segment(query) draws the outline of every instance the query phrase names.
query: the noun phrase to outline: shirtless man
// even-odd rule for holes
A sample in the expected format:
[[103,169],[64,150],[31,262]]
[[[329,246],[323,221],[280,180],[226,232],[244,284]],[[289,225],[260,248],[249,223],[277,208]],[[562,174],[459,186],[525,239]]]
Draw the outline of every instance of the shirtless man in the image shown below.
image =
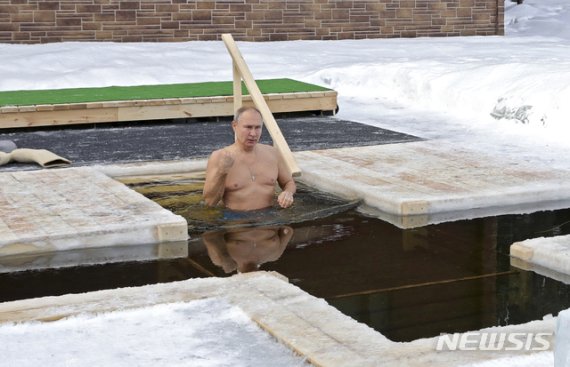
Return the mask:
[[216,206],[222,201],[226,208],[239,211],[245,211],[266,208],[272,205],[275,192],[275,184],[278,183],[282,190],[277,199],[278,204],[284,208],[290,207],[293,203],[296,186],[291,174],[275,148],[271,146],[257,143],[261,136],[263,123],[261,113],[254,107],[241,107],[237,112],[232,124],[235,136],[235,143],[222,149],[217,150],[212,153],[207,163],[206,176],[203,194],[207,206]]

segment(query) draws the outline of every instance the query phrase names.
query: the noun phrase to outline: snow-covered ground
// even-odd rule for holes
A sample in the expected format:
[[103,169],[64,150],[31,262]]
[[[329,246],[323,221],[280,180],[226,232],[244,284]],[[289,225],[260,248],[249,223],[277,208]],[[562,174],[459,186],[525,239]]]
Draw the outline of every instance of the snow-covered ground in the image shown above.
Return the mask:
[[151,306],[129,311],[119,311],[95,315],[80,315],[52,323],[40,322],[0,326],[0,337],[2,344],[3,366],[9,367],[64,366],[131,366],[144,367],[171,366],[215,367],[256,366],[294,367],[309,366],[302,357],[295,356],[293,352],[256,326],[241,309],[222,300],[213,298],[180,303]]
[[[464,146],[542,166],[570,169],[570,145],[567,141],[570,136],[570,29],[570,0],[525,0],[521,6],[506,0],[506,36],[453,38],[326,41],[303,41],[268,43],[237,43],[256,78],[288,77],[331,87],[339,92],[340,117]],[[232,79],[230,58],[221,42],[157,43],[158,44],[68,43],[37,45],[16,45],[0,44],[0,90],[10,90],[194,82]],[[521,358],[515,364],[529,366],[549,366],[553,360],[551,352]],[[41,333],[27,333],[27,345],[21,346],[21,353],[29,354],[30,346],[44,341]],[[0,345],[15,331],[33,326],[0,326]],[[88,362],[102,352],[88,347],[80,356]],[[510,366],[514,361],[496,360],[480,366]],[[143,311],[129,316],[143,324],[149,319]],[[197,313],[204,323],[217,323],[210,313]],[[116,353],[105,364],[121,365],[121,353]],[[110,317],[103,316],[87,321],[105,326]],[[70,330],[61,327],[62,332],[49,335],[54,341]],[[170,354],[182,353],[185,349],[166,346]],[[170,331],[188,326],[174,324]],[[199,344],[198,348],[210,348]]]

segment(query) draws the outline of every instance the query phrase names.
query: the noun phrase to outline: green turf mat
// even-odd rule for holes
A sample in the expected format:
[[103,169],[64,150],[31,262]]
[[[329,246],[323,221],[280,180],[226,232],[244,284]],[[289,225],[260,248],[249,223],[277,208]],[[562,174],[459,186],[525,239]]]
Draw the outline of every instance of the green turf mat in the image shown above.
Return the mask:
[[[97,88],[85,88],[42,90],[5,91],[0,93],[0,106],[24,106],[46,104],[57,104],[78,103],[111,101],[180,98],[223,96],[231,96],[233,92],[232,82],[205,82],[203,83],[171,84],[165,85],[127,86],[117,86]],[[286,79],[277,79],[257,80],[258,87],[263,94],[323,91],[330,91],[330,89],[307,83],[285,78]],[[244,95],[249,94],[242,82],[242,90]]]

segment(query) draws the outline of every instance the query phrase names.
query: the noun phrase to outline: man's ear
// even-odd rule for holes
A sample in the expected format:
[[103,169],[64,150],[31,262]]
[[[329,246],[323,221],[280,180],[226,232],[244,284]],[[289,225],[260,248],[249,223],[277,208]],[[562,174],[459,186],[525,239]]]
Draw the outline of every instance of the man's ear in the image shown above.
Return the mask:
[[234,133],[234,141],[238,142],[237,141],[237,134],[236,130],[237,126],[237,122],[234,120],[231,125]]

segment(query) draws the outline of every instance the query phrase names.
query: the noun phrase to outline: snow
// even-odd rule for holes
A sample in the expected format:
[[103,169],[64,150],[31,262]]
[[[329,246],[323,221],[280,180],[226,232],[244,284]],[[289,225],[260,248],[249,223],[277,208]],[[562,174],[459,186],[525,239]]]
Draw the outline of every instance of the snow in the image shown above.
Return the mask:
[[570,310],[566,310],[559,313],[556,332],[557,336],[554,354],[554,367],[570,367]]
[[500,358],[483,362],[476,363],[464,365],[460,367],[501,367],[506,366],[529,367],[552,366],[554,363],[553,352],[539,352],[531,355],[515,357]]
[[[506,36],[484,37],[273,42],[259,43],[237,42],[256,79],[287,77],[331,87],[339,92],[340,117],[441,141],[446,144],[457,144],[553,169],[570,169],[568,137],[570,132],[570,25],[570,3],[566,0],[525,0],[521,6],[506,0]],[[263,338],[239,312],[218,300],[129,311],[119,311],[99,316],[83,316],[46,324],[1,325],[0,332],[4,365],[28,365],[81,364],[121,365],[138,355],[137,365],[155,364],[154,358],[161,358],[160,365],[175,365],[192,353],[203,366],[226,366],[225,355],[233,355],[232,365],[252,365],[266,354],[240,350],[245,341]],[[189,42],[185,43],[60,43],[37,45],[18,45],[0,44],[0,90],[37,89],[194,82],[232,79],[230,59],[222,42]],[[489,361],[475,366],[552,366],[553,352],[543,352],[515,359]],[[222,339],[225,333],[235,332],[235,326],[252,333],[246,337]],[[259,365],[280,365],[273,358]],[[236,348],[228,354],[226,347]],[[182,317],[191,311],[192,317]]]
[[238,367],[270,366],[279,367],[309,366],[302,357],[298,356],[257,327],[241,309],[221,299],[205,299],[181,303],[174,303],[129,310],[125,310],[93,315],[80,315],[49,323],[11,324],[0,326],[3,366],[33,367],[38,366],[139,366],[184,366],[207,367],[217,366]]

